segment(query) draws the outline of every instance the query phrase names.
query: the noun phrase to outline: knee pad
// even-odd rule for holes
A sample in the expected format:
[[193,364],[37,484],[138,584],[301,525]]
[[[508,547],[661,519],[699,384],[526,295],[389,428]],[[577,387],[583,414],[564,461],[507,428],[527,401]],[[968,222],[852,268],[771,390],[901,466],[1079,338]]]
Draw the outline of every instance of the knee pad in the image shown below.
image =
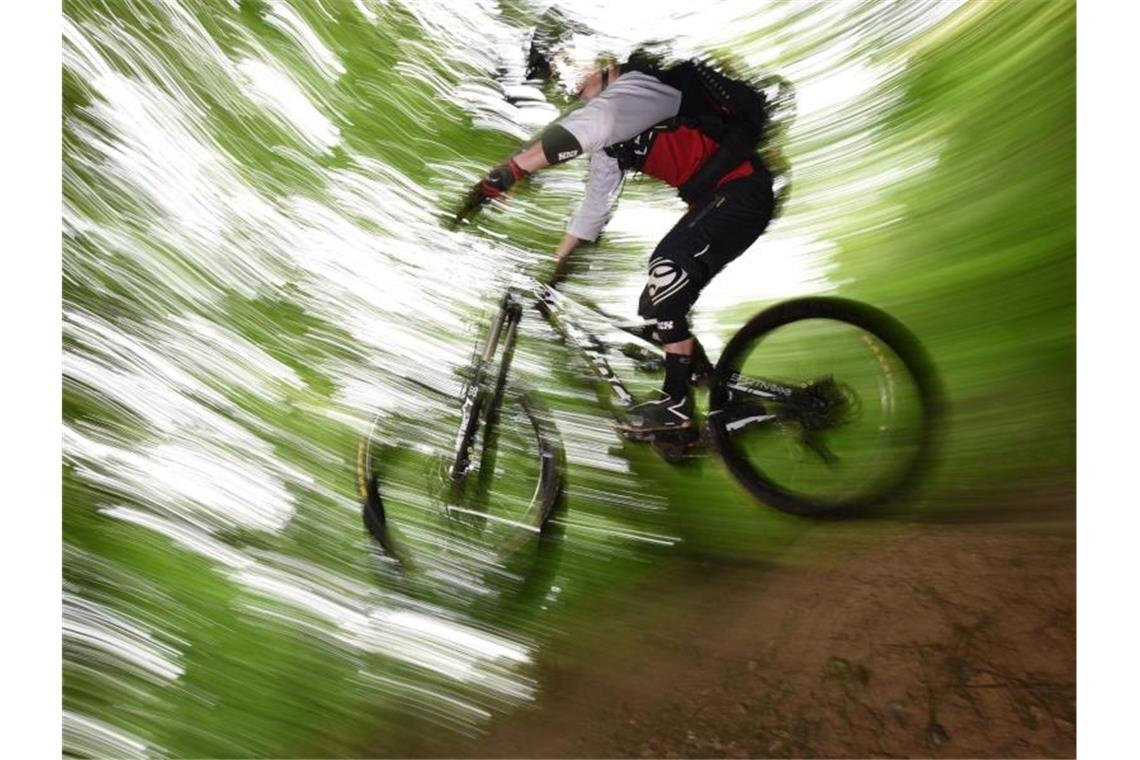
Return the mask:
[[684,262],[664,257],[650,260],[648,280],[639,300],[638,314],[654,324],[654,337],[662,343],[671,343],[683,340],[691,336],[688,326],[687,315],[699,292],[699,288],[693,274],[685,267]]

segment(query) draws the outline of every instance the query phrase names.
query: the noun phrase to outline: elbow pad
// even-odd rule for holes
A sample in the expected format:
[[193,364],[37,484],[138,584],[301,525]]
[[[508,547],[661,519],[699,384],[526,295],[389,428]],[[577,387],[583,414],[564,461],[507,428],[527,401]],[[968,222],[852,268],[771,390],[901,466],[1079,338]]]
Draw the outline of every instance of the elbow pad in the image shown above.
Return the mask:
[[546,129],[540,136],[540,141],[545,158],[550,165],[561,163],[577,157],[582,153],[581,145],[571,133],[559,124],[554,124]]

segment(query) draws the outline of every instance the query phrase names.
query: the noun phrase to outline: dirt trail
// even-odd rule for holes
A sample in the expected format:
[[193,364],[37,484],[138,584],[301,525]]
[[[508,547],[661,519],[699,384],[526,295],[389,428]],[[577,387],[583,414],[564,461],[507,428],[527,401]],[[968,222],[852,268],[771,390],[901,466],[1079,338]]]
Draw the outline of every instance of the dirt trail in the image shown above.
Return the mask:
[[595,610],[595,632],[552,648],[540,671],[543,695],[534,707],[496,721],[489,734],[473,744],[436,748],[427,753],[458,757],[1071,757],[1075,755],[1075,539],[1070,529],[1048,533],[996,527],[907,526],[870,539],[860,526],[825,524],[777,567],[731,566],[695,561],[629,596],[630,601]]

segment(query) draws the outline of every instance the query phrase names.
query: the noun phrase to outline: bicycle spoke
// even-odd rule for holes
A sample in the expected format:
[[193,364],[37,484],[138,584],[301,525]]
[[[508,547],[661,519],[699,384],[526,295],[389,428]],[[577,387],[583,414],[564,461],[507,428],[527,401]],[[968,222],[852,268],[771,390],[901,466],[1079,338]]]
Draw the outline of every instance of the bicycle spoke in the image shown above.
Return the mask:
[[[851,302],[823,298],[788,302],[752,320],[756,327],[731,343],[718,371],[725,389],[713,393],[720,417],[712,417],[714,436],[734,474],[757,493],[792,511],[825,511],[849,504],[870,504],[915,473],[929,442],[931,398],[930,382],[922,370],[919,353],[901,327],[881,313]],[[740,397],[755,399],[771,419],[760,425],[738,410]],[[864,323],[889,333],[893,344]]]

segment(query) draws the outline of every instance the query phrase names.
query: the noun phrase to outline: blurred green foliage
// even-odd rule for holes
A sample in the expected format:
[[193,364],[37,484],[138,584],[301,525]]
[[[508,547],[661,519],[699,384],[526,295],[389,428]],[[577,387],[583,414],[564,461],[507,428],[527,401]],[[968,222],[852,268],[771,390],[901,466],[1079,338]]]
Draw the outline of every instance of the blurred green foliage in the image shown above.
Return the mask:
[[[1034,493],[1071,491],[1075,478],[1075,2],[970,3],[918,38],[849,52],[849,56],[899,61],[860,123],[838,113],[833,127],[788,136],[787,155],[801,171],[781,225],[794,231],[808,215],[837,246],[832,276],[841,294],[881,306],[912,328],[926,344],[944,378],[952,405],[946,455],[937,481],[928,490],[930,515],[989,509],[996,494]],[[125,678],[108,687],[95,662],[65,655],[64,705],[88,714],[103,715],[177,756],[260,756],[366,754],[398,746],[401,733],[427,729],[433,717],[360,686],[359,672],[398,670],[382,656],[360,655],[315,639],[304,625],[273,625],[249,607],[276,609],[171,540],[104,517],[98,508],[132,503],[132,496],[105,490],[66,460],[63,470],[67,589],[152,623],[160,639],[180,644],[186,674],[174,687],[154,689]],[[237,109],[242,83],[219,81],[185,52],[158,6],[67,0],[63,11],[70,21],[142,41],[161,53],[184,89],[167,93],[201,107],[210,132],[241,177],[275,202],[293,193],[323,203],[322,178],[355,155],[378,158],[424,188],[447,187],[449,165],[463,172],[498,161],[517,141],[501,132],[475,129],[463,109],[392,67],[411,58],[451,84],[471,77],[491,87],[494,72],[449,63],[406,3],[372,4],[380,23],[362,23],[351,2],[293,3],[298,14],[347,69],[329,88],[294,43],[264,19],[265,3],[199,2],[189,11],[227,56],[252,55],[251,38],[285,62],[304,90],[334,113],[343,143],[328,153],[310,157],[267,111]],[[274,405],[240,388],[217,389],[240,413],[263,423],[276,457],[312,477],[311,486],[294,490],[299,513],[282,533],[224,536],[250,554],[274,552],[372,584],[376,576],[352,501],[356,497],[350,463],[359,429],[330,413],[340,381],[321,370],[328,358],[364,365],[345,328],[303,310],[285,287],[276,299],[234,293],[213,273],[140,225],[132,231],[190,284],[205,283],[226,293],[217,313],[206,313],[296,372],[303,382]],[[563,607],[542,616],[529,609],[506,621],[494,609],[463,611],[488,628],[507,625],[539,640],[556,641],[555,631],[581,624],[574,601],[613,595],[677,551],[719,557],[771,558],[803,530],[803,522],[757,506],[708,461],[672,469],[646,449],[625,448],[645,501],[668,502],[668,513],[631,511],[613,520],[626,527],[682,536],[683,546],[615,555],[579,525],[559,568]],[[178,290],[144,299],[149,271],[120,251],[102,250],[81,232],[65,241],[64,300],[128,331],[192,306]],[[91,158],[76,125],[102,132],[87,114],[94,87],[64,70],[64,198],[94,222],[130,226],[150,211]],[[539,201],[524,192],[517,201],[534,215],[492,215],[484,222],[492,234],[509,229],[517,246],[545,253],[555,244],[574,197],[557,191]],[[66,424],[147,442],[153,435],[134,416],[78,383],[67,384],[63,401]],[[790,40],[771,29],[787,63],[842,41],[832,31]],[[853,131],[874,135],[873,150],[854,150],[822,163],[819,154]],[[718,317],[727,333],[764,304],[743,302]],[[551,372],[551,385],[583,386],[562,353]],[[621,268],[640,270],[642,253],[618,244]],[[585,495],[577,506],[584,518],[612,518]],[[833,197],[852,199],[860,213],[827,212]],[[802,6],[784,21],[801,23],[819,8]],[[742,29],[741,43],[762,44],[765,35]],[[512,2],[504,16],[522,20],[529,12]],[[886,187],[875,196],[859,197],[876,180]],[[632,194],[653,198],[654,189],[632,188]],[[128,71],[141,82],[154,72]]]

